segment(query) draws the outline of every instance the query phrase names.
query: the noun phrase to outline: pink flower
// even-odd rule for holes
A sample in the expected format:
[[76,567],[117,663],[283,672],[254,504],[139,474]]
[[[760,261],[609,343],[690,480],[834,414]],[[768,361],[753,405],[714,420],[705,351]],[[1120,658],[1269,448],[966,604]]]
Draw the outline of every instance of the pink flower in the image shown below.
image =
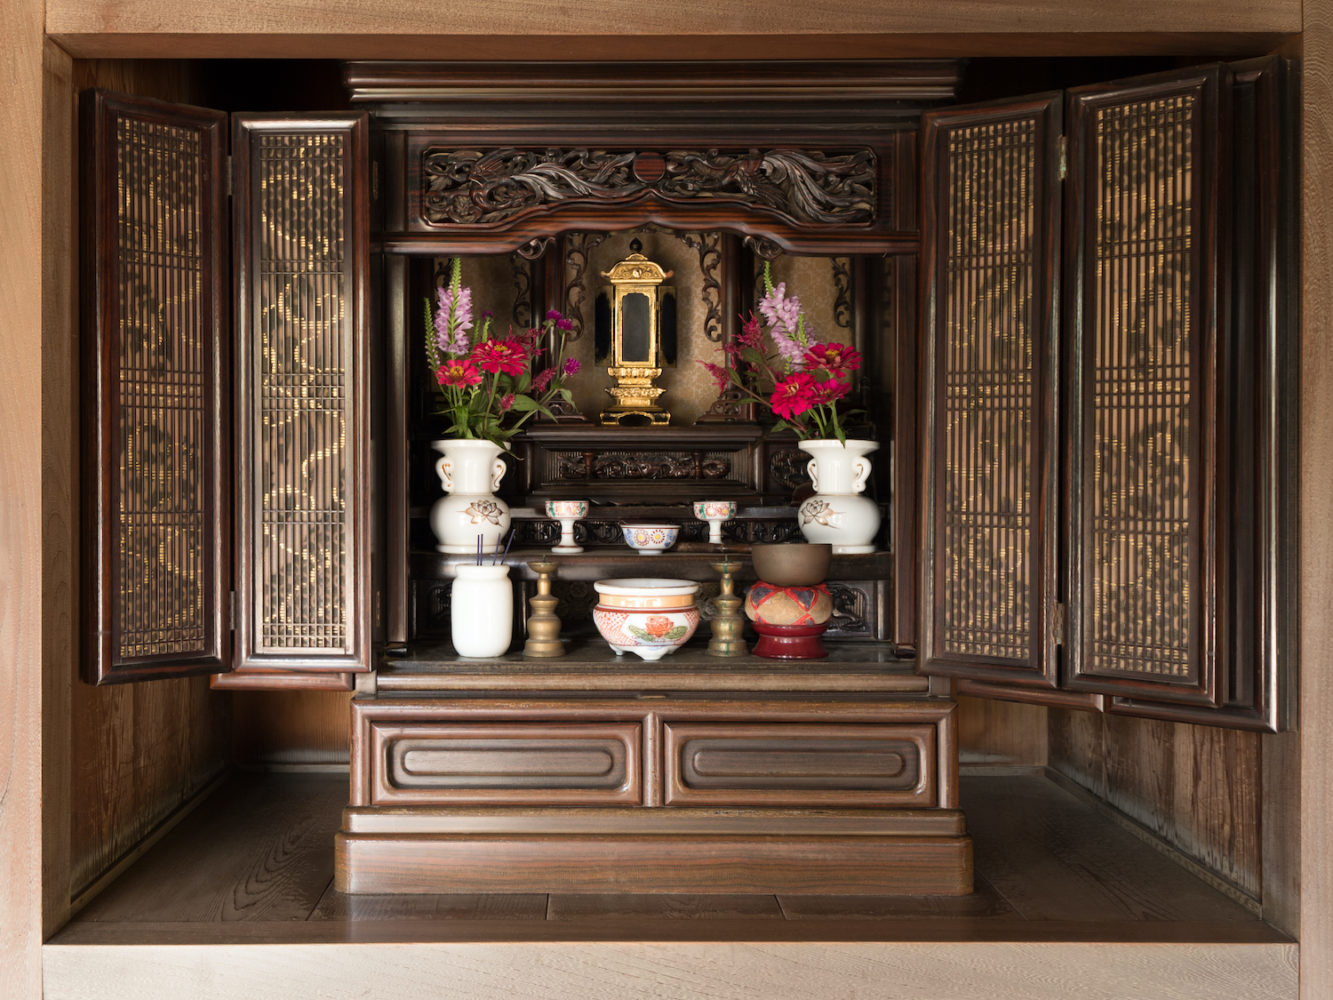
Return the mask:
[[437,289],[437,308],[434,318],[437,346],[443,354],[466,354],[469,348],[468,332],[473,326],[471,299],[471,289],[459,288],[446,287]]
[[576,358],[570,357],[564,363],[562,369],[563,376],[568,377],[578,373],[581,367],[580,361]]
[[533,378],[532,383],[532,390],[537,393],[541,393],[545,391],[555,374],[555,370],[551,368],[546,368],[537,373]]
[[814,381],[810,388],[809,396],[811,405],[815,406],[831,404],[847,395],[850,389],[848,384],[839,380],[831,378],[823,381]]
[[798,371],[776,384],[771,397],[771,405],[775,415],[783,419],[791,419],[809,410],[815,402],[814,398],[817,391],[816,383],[810,374]]
[[483,376],[469,360],[460,358],[447,360],[438,367],[435,374],[438,382],[441,386],[460,388],[468,388],[483,382]]
[[822,369],[834,376],[839,376],[858,370],[861,366],[861,357],[854,347],[841,343],[832,342],[816,344],[805,351],[803,361],[805,369]]
[[758,350],[762,350],[761,333],[761,327],[758,319],[752,311],[749,318],[744,322],[740,333],[735,339],[735,343],[739,348],[749,347]]
[[515,397],[514,393],[508,393],[501,397],[499,401],[499,408],[501,413],[506,412],[511,409],[514,403]]
[[699,362],[705,367],[716,383],[719,391],[724,391],[728,388],[730,381],[730,377],[727,370],[716,364],[704,361]]
[[528,363],[528,354],[517,340],[512,339],[496,339],[482,342],[473,348],[471,359],[480,369],[494,374],[502,373],[514,376],[521,374]]

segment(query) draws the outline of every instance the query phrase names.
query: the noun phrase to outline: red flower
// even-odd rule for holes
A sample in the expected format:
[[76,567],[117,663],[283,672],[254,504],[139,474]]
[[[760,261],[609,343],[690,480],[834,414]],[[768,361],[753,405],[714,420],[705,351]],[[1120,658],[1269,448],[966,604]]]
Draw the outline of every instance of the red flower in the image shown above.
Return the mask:
[[480,369],[494,374],[502,372],[512,376],[520,375],[525,368],[528,360],[528,354],[516,339],[494,339],[477,344],[473,350],[471,359]]
[[647,618],[645,622],[645,631],[655,638],[659,638],[665,635],[672,628],[672,623],[670,619],[664,616],[656,615]]
[[715,364],[704,361],[701,362],[715,381],[720,392],[724,391],[728,388],[730,381],[729,374],[727,370]]
[[555,374],[555,369],[549,368],[545,368],[536,374],[533,378],[531,385],[533,391],[537,393],[544,392],[551,381]]
[[508,393],[501,397],[499,404],[499,408],[502,413],[507,411],[512,408],[515,400],[515,395],[512,393]]
[[831,378],[824,381],[815,381],[811,387],[810,400],[812,405],[825,405],[830,404],[847,395],[850,389],[850,384]]
[[803,364],[807,370],[822,369],[835,376],[846,374],[859,369],[861,365],[861,357],[854,347],[840,342],[814,344],[804,353]]
[[740,334],[734,339],[739,347],[749,347],[758,350],[762,350],[762,336],[760,322],[752,311],[748,319],[744,322]]
[[818,387],[811,375],[799,370],[775,385],[771,398],[772,409],[777,416],[783,419],[791,419],[809,410],[815,403],[815,397]]
[[468,359],[460,358],[447,360],[438,367],[435,374],[439,385],[460,388],[468,388],[483,382],[483,377],[476,367]]

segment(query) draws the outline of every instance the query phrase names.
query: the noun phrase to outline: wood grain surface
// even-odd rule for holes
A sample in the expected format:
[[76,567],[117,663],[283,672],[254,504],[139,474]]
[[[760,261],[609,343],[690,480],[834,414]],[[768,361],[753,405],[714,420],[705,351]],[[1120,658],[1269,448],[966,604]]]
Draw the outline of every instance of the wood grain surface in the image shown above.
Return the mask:
[[[0,220],[0,346],[5,362],[0,367],[0,565],[5,581],[0,590],[0,956],[0,996],[35,997],[40,990],[39,945],[42,935],[43,888],[42,729],[43,685],[34,682],[42,669],[43,587],[42,405],[34,389],[42,384],[43,256],[46,246],[38,192],[43,191],[43,6],[40,0],[18,0],[0,5],[0,35],[13,50],[6,62],[4,101],[0,101],[0,128],[7,139],[0,147]],[[59,823],[62,800],[55,801],[51,823]]]
[[235,56],[241,38],[248,56],[318,55],[328,57],[447,58],[449,39],[467,38],[466,58],[735,58],[740,43],[748,58],[899,57],[939,52],[952,55],[1001,54],[1069,54],[1073,51],[1135,51],[1157,44],[1174,51],[1226,51],[1227,36],[1250,34],[1277,36],[1300,29],[1300,4],[1295,0],[1252,4],[1244,0],[1178,0],[1166,4],[1143,0],[1110,0],[1101,4],[1069,4],[1054,0],[967,0],[942,6],[914,0],[856,5],[827,0],[809,4],[777,5],[741,0],[722,7],[699,0],[647,7],[629,0],[577,0],[554,7],[539,0],[453,5],[446,20],[410,0],[338,0],[314,6],[297,0],[162,3],[158,0],[48,0],[46,29],[76,56]]
[[484,941],[470,944],[250,945],[218,946],[48,946],[43,955],[48,981],[46,1000],[111,1000],[133,995],[137,1000],[209,1000],[242,996],[255,1000],[316,996],[329,1000],[387,995],[403,1000],[439,1000],[444,997],[496,1000],[539,996],[546,1000],[623,1000],[626,996],[669,1000],[706,997],[733,1000],[808,1000],[812,997],[865,997],[880,1000],[1118,1000],[1290,1000],[1296,994],[1295,945],[1194,944],[1165,947],[1149,944],[1106,944],[819,942],[706,942],[636,943],[571,941],[505,943]]
[[1061,710],[1050,712],[1050,765],[1138,822],[1257,901],[1261,896],[1262,772],[1259,735],[1219,728]]
[[1309,0],[1304,6],[1306,26],[1303,61],[1302,150],[1303,185],[1301,386],[1300,391],[1301,458],[1299,571],[1301,628],[1297,655],[1300,666],[1300,789],[1301,877],[1300,932],[1302,940],[1301,998],[1307,1000],[1333,996],[1333,881],[1327,874],[1333,867],[1333,782],[1333,730],[1327,723],[1333,716],[1333,530],[1333,482],[1328,474],[1333,458],[1333,270],[1333,219],[1327,194],[1333,178],[1333,4],[1327,0]]

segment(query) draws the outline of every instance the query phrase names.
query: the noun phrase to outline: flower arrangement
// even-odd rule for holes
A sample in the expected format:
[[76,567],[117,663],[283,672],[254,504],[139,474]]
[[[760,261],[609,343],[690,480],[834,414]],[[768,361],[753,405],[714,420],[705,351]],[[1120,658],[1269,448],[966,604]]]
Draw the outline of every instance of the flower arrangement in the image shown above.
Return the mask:
[[446,434],[453,437],[489,440],[503,447],[535,414],[551,415],[549,405],[557,397],[569,402],[573,399],[563,382],[579,370],[578,359],[564,357],[565,337],[573,325],[557,311],[550,310],[541,326],[503,337],[495,336],[491,316],[483,313],[479,326],[474,325],[471,290],[461,285],[461,260],[456,257],[451,260],[449,286],[439,288],[433,308],[429,299],[426,304],[426,356],[443,401],[439,412],[451,421]]
[[862,358],[852,345],[836,342],[820,342],[809,328],[799,298],[787,294],[785,283],[773,284],[769,262],[765,262],[763,273],[764,294],[759,303],[773,349],[766,350],[760,322],[752,312],[739,335],[723,347],[726,366],[701,361],[715,379],[721,392],[734,388],[742,398],[772,411],[777,420],[776,429],[791,428],[801,440],[834,438],[845,443],[846,435],[843,422],[853,411],[840,412],[839,402],[849,394]]

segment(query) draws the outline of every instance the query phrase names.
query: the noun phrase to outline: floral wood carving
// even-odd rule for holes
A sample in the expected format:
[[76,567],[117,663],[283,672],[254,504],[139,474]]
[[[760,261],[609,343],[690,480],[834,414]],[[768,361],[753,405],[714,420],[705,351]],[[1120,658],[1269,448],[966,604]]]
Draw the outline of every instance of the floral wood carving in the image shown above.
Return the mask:
[[720,199],[765,206],[798,222],[835,224],[864,223],[873,220],[876,189],[876,158],[868,149],[845,154],[830,154],[783,149],[729,153],[713,149],[705,152],[673,151],[666,154],[666,173],[656,186],[669,200]]
[[[877,157],[868,149],[837,153],[775,149],[765,151],[677,150],[665,154],[579,149],[520,150],[512,147],[485,151],[430,148],[422,152],[423,220],[432,225],[497,224],[539,209],[566,204],[620,204],[651,195],[670,203],[732,202],[766,210],[799,225],[866,224],[873,222],[878,198]],[[653,161],[653,170],[636,170],[639,160]]]

